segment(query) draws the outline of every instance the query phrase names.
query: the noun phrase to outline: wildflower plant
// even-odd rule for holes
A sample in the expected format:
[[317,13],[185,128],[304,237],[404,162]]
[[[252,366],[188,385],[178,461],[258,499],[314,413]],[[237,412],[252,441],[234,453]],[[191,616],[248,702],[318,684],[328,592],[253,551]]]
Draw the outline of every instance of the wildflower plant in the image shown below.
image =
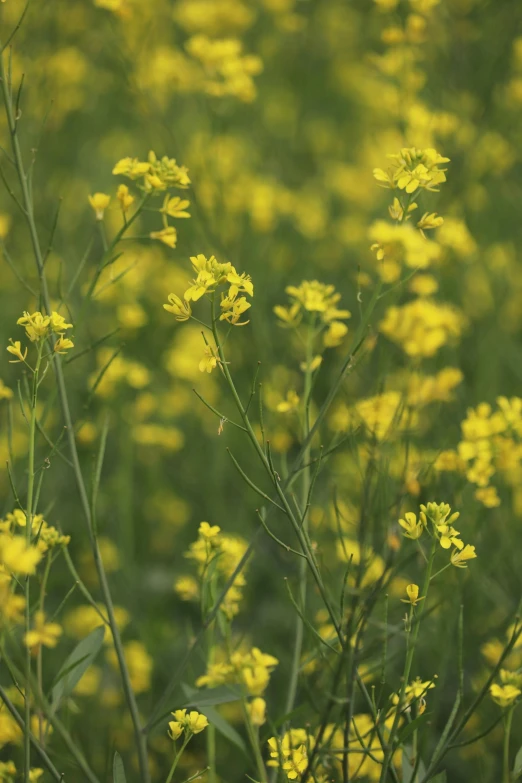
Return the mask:
[[[0,10],[0,84],[4,107],[1,176],[12,211],[0,212],[0,289],[4,359],[0,374],[0,541],[0,781],[175,782],[245,779],[266,783],[441,783],[461,774],[512,783],[522,772],[518,715],[522,692],[522,627],[514,553],[522,504],[522,399],[517,395],[521,285],[516,234],[485,242],[481,218],[494,214],[500,233],[515,222],[518,112],[522,106],[522,42],[511,33],[500,76],[483,92],[439,90],[449,44],[470,51],[483,32],[477,18],[496,22],[487,4],[444,4],[436,0],[377,0],[365,5],[232,0],[74,1],[58,31],[52,3],[35,13],[7,0]],[[56,97],[40,141],[36,137],[50,92]],[[64,180],[64,205],[51,215],[48,204]],[[485,127],[499,116],[511,131]],[[454,84],[470,86],[465,68]]]

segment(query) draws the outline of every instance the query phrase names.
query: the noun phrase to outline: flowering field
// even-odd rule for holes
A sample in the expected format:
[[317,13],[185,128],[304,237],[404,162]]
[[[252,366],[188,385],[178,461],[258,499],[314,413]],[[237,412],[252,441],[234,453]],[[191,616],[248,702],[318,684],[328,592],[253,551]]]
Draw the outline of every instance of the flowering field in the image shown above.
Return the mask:
[[513,0],[34,0],[1,0],[0,22],[0,782],[235,783],[513,783],[522,778],[522,464],[522,5]]

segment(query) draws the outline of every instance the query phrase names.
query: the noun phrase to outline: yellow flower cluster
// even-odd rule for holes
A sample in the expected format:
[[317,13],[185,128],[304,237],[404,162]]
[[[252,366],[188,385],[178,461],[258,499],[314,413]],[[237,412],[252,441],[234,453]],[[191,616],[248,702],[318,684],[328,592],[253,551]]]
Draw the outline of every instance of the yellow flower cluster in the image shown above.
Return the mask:
[[[46,339],[53,334],[58,336],[54,343],[54,352],[58,354],[63,354],[75,346],[70,339],[65,337],[65,331],[72,328],[72,324],[67,323],[62,315],[54,311],[49,315],[45,315],[38,311],[31,313],[24,311],[23,316],[17,320],[17,324],[23,326],[25,330],[27,338],[32,342],[37,343]],[[7,351],[17,358],[10,361],[13,363],[25,361],[29,349],[23,350],[20,341],[9,340],[11,344],[7,347]]]
[[414,148],[402,148],[399,153],[387,155],[391,162],[390,167],[385,171],[379,168],[374,169],[373,173],[375,178],[382,187],[401,190],[411,195],[422,189],[431,191],[438,190],[438,185],[446,181],[445,170],[440,168],[441,164],[449,162],[449,158],[444,157],[431,147],[423,150]]
[[[38,550],[43,554],[50,548],[58,546],[67,546],[70,542],[70,536],[61,534],[57,529],[46,522],[41,514],[37,514],[32,516],[32,535],[38,538],[37,545]],[[20,509],[14,509],[13,512],[7,514],[5,518],[0,520],[0,532],[13,534],[19,528],[25,528],[27,523],[27,517],[24,511]]]
[[522,671],[509,671],[505,669],[501,669],[499,673],[501,684],[494,683],[490,687],[490,695],[493,700],[497,704],[504,709],[512,706],[517,702],[518,698],[522,693]]
[[306,729],[290,729],[280,738],[274,737],[268,738],[268,745],[270,757],[268,762],[268,766],[279,767],[282,760],[282,767],[287,777],[287,779],[291,781],[299,779],[308,766],[308,753],[312,750],[315,743],[315,738],[310,735]]
[[184,733],[187,735],[197,734],[203,731],[208,725],[208,720],[206,716],[196,711],[191,711],[187,714],[187,709],[179,709],[172,713],[175,720],[169,722],[169,735],[175,742]]
[[377,440],[381,441],[415,425],[418,417],[404,406],[404,397],[399,391],[388,391],[370,398],[363,399],[356,403],[354,407],[356,418],[362,420],[366,428]]
[[163,156],[159,160],[154,152],[150,151],[146,162],[135,158],[126,157],[117,162],[113,169],[112,173],[116,176],[122,175],[136,182],[137,187],[147,193],[163,191],[173,187],[186,189],[190,184],[187,167],[177,165],[176,160]]
[[274,312],[279,320],[281,326],[287,328],[297,328],[308,313],[313,325],[317,327],[318,333],[322,333],[323,344],[324,348],[339,346],[349,329],[343,322],[351,317],[351,313],[345,309],[341,309],[337,307],[342,295],[336,291],[333,285],[324,284],[316,280],[311,281],[304,281],[298,286],[287,286],[285,290],[290,299],[290,306],[274,306]]
[[460,537],[460,532],[454,528],[453,524],[460,516],[459,512],[451,513],[451,507],[445,503],[428,502],[425,506],[421,504],[419,516],[412,512],[408,512],[399,520],[399,524],[403,529],[403,535],[413,540],[419,539],[425,531],[439,542],[440,546],[445,550],[453,548],[450,557],[450,563],[456,567],[467,568],[467,561],[477,557],[474,546],[464,544]]
[[205,674],[199,677],[196,682],[197,687],[216,687],[226,684],[241,685],[249,696],[261,697],[270,682],[270,675],[279,662],[274,656],[264,653],[256,646],[246,651],[240,650],[233,652],[230,656],[209,665]]
[[256,88],[252,77],[258,75],[263,69],[262,61],[257,55],[243,55],[243,46],[240,40],[233,38],[212,40],[205,35],[201,34],[192,37],[187,41],[186,48],[188,54],[201,63],[205,72],[204,90],[209,94],[217,97],[230,96],[235,97],[245,102],[252,102],[256,96]]
[[419,298],[400,306],[389,307],[379,326],[380,331],[389,339],[401,346],[405,353],[414,358],[430,357],[436,354],[439,349],[447,343],[460,337],[466,322],[463,314],[451,305],[437,302],[427,298]]
[[489,483],[497,471],[501,474],[507,484],[517,489],[522,478],[522,398],[498,397],[496,410],[489,403],[481,403],[475,408],[468,408],[466,419],[461,422],[462,437],[456,451],[448,450],[439,455],[435,467],[440,471],[459,471],[464,473],[468,481],[476,486],[475,496],[485,507],[492,508],[501,504],[495,487]]
[[393,225],[383,220],[377,220],[370,226],[369,237],[372,242],[371,249],[375,252],[377,261],[381,262],[379,266],[379,274],[385,283],[393,283],[399,279],[403,266],[413,269],[426,269],[441,258],[442,250],[439,244],[424,237],[407,222],[399,222]]
[[[168,303],[163,305],[164,309],[173,314],[176,320],[181,322],[189,320],[192,316],[191,302],[195,302],[205,296],[209,296],[211,301],[213,326],[217,320],[222,321],[234,326],[242,326],[247,324],[249,320],[240,320],[243,315],[252,305],[245,297],[254,295],[253,283],[250,276],[245,273],[239,274],[230,262],[219,263],[214,255],[209,258],[201,254],[189,258],[196,276],[184,293],[182,298],[173,293],[168,295]],[[206,342],[203,357],[200,362],[199,367],[202,372],[210,372],[218,366],[219,359],[215,348]],[[225,285],[228,290],[222,291],[219,304],[220,314],[216,316],[214,310],[214,299],[216,290]]]
[[[223,534],[217,525],[212,526],[207,522],[202,522],[199,527],[197,539],[190,546],[184,556],[198,565],[198,574],[202,579],[211,562],[215,562],[216,574],[225,582],[232,576],[238,563],[246,551],[247,543],[240,537]],[[225,616],[230,619],[238,613],[242,595],[242,590],[246,583],[243,569],[236,577],[220,607]],[[175,590],[183,600],[191,600],[199,597],[199,588],[190,577],[182,577],[175,582]]]

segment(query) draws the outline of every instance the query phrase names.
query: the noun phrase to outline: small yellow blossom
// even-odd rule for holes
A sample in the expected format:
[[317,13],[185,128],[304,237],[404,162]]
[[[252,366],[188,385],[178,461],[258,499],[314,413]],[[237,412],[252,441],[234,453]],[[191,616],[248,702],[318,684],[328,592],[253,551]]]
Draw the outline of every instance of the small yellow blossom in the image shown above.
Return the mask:
[[179,297],[173,293],[168,295],[168,300],[169,304],[164,304],[163,306],[165,310],[174,314],[176,320],[182,322],[188,320],[191,316],[192,312],[191,307],[189,302]]
[[135,199],[129,191],[128,186],[124,184],[120,184],[117,191],[117,198],[120,204],[122,212],[126,213],[130,207],[134,203]]
[[294,390],[287,391],[286,399],[278,403],[276,410],[280,413],[286,413],[293,412],[297,410],[299,406],[300,399],[298,395]]
[[42,557],[42,553],[38,548],[26,543],[25,537],[19,536],[11,536],[0,534],[0,561],[8,571],[18,574],[33,575],[36,571],[36,566],[40,561]]
[[198,529],[198,533],[202,538],[207,540],[215,538],[221,532],[221,528],[217,525],[212,526],[207,522],[205,521],[200,523],[200,525]]
[[150,238],[153,239],[158,240],[165,244],[169,247],[173,249],[176,247],[177,241],[177,232],[174,226],[168,226],[159,231],[154,231],[149,234]]
[[210,374],[216,367],[218,363],[218,360],[212,349],[209,345],[205,345],[204,354],[199,363],[199,370],[202,372],[206,372]]
[[60,354],[65,354],[69,350],[74,347],[74,343],[69,339],[63,336],[61,334],[54,344],[54,349],[55,353]]
[[450,559],[451,563],[455,566],[461,568],[467,568],[467,560],[473,559],[477,557],[474,546],[470,545],[465,545],[461,550],[455,549],[452,553]]
[[511,684],[499,685],[495,683],[490,686],[490,693],[491,697],[500,707],[505,708],[510,707],[516,700],[520,696],[522,692],[519,688]]
[[11,341],[11,345],[7,346],[7,351],[18,358],[14,360],[9,360],[9,363],[13,363],[24,362],[27,356],[28,348],[22,351],[21,342],[19,341]]
[[190,214],[185,210],[190,204],[189,200],[182,199],[179,197],[171,197],[167,194],[160,212],[173,218],[189,218]]
[[417,520],[416,514],[412,512],[406,512],[403,519],[399,519],[399,524],[404,530],[404,536],[413,540],[420,538],[424,530],[425,526],[423,523],[422,519]]
[[402,602],[411,604],[412,606],[416,606],[424,597],[419,598],[419,586],[415,584],[409,584],[406,588],[407,599],[401,599]]
[[98,221],[102,221],[104,218],[104,213],[108,206],[110,202],[111,198],[109,195],[102,193],[98,192],[93,195],[89,195],[88,199],[91,206],[95,212],[97,222]]
[[36,611],[34,617],[34,625],[33,629],[26,633],[24,639],[26,646],[33,650],[43,645],[50,648],[54,648],[57,644],[59,639],[63,632],[62,627],[56,623],[46,623],[45,613],[41,611]]
[[262,726],[266,721],[266,701],[261,697],[255,697],[248,705],[248,709],[253,726]]
[[434,229],[439,227],[444,223],[444,219],[436,213],[430,213],[426,212],[417,223],[417,227],[423,231],[428,230]]
[[171,713],[176,720],[169,722],[169,733],[172,739],[177,740],[185,730],[189,734],[196,734],[201,732],[209,725],[206,716],[196,711],[191,711],[187,714],[187,709],[181,709]]

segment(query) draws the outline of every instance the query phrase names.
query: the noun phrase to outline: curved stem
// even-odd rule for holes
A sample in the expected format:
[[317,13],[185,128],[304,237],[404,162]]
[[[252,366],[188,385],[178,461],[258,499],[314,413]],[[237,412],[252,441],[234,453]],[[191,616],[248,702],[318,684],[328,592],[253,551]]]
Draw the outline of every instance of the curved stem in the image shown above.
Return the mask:
[[511,779],[510,770],[509,754],[510,750],[510,739],[512,722],[514,710],[514,706],[511,706],[508,710],[505,719],[504,737],[503,746],[503,777],[502,779],[503,783],[510,783]]

